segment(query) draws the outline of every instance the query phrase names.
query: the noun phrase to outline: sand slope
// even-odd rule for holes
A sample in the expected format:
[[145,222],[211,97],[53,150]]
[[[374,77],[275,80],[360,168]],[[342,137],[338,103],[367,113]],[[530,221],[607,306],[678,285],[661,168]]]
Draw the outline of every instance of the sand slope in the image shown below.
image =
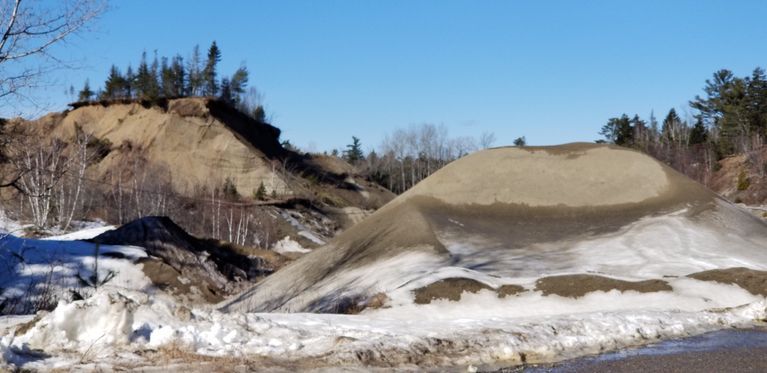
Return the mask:
[[[176,190],[182,193],[190,193],[196,187],[220,188],[226,178],[231,178],[240,192],[249,195],[263,182],[269,190],[276,189],[280,194],[289,191],[280,174],[273,171],[270,159],[281,148],[278,142],[279,130],[267,124],[257,124],[251,120],[244,124],[242,118],[231,120],[227,117],[227,111],[215,105],[215,101],[198,98],[168,100],[166,107],[155,106],[145,107],[137,102],[113,103],[106,106],[96,104],[81,106],[69,112],[52,114],[31,123],[45,134],[67,140],[73,138],[77,127],[99,139],[110,142],[113,148],[106,157],[88,171],[92,177],[100,180],[132,167],[154,167],[153,174],[169,178]],[[252,144],[233,125],[250,125],[249,134],[260,141]],[[139,157],[144,163],[135,163]]]
[[[223,311],[344,311],[351,304],[362,305],[377,294],[384,293],[392,305],[412,304],[415,290],[446,278],[469,278],[497,289],[504,285],[519,285],[536,292],[536,281],[546,276],[589,274],[628,282],[677,277],[705,270],[736,267],[764,269],[767,262],[767,230],[765,224],[701,186],[644,154],[615,146],[588,144],[570,144],[556,147],[498,148],[475,153],[448,165],[326,245],[261,282],[248,291],[221,304]],[[569,284],[566,293],[581,294]],[[596,281],[591,277],[584,285]]]

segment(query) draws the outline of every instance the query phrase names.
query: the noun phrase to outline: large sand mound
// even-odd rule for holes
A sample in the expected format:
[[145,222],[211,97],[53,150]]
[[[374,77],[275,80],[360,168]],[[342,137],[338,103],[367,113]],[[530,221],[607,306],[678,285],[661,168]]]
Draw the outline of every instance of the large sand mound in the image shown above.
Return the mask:
[[[414,291],[444,279],[467,278],[497,289],[504,285],[519,285],[536,292],[536,280],[547,276],[593,274],[606,278],[600,285],[677,277],[716,268],[747,267],[764,270],[767,263],[767,230],[765,224],[691,180],[644,154],[615,146],[588,144],[571,144],[554,147],[500,148],[475,153],[448,165],[326,245],[261,282],[248,291],[221,304],[224,310],[268,311],[272,310],[333,312],[351,300],[360,303],[383,292],[393,304],[412,303]],[[583,294],[577,284],[568,283],[568,293]],[[608,291],[604,286],[583,285],[595,291]],[[570,280],[595,278],[574,276]],[[636,289],[617,287],[618,291]]]
[[73,138],[77,127],[103,141],[109,141],[111,150],[106,157],[89,170],[90,176],[99,179],[116,177],[120,172],[139,172],[146,168],[153,168],[154,177],[167,177],[177,191],[190,194],[195,188],[206,187],[210,189],[220,187],[226,178],[230,178],[239,191],[248,195],[258,188],[261,182],[270,190],[285,194],[289,190],[281,175],[275,172],[269,160],[283,151],[278,140],[280,130],[266,123],[258,123],[244,116],[233,118],[237,113],[211,100],[200,98],[185,98],[168,101],[165,106],[144,106],[138,102],[118,102],[102,105],[97,104],[80,106],[68,112],[51,114],[29,124],[41,130],[41,135],[69,140]]

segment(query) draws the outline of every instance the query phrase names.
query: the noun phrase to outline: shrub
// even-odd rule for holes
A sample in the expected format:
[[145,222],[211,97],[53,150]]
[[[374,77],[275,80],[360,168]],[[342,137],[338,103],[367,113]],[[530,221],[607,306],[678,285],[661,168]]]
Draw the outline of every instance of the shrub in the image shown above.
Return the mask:
[[224,184],[222,190],[223,193],[226,197],[233,198],[237,197],[239,194],[232,178],[228,177],[224,180]]
[[745,170],[741,170],[738,176],[737,185],[737,190],[742,191],[746,190],[748,189],[750,185],[750,181],[746,174]]
[[254,193],[254,198],[257,200],[265,200],[267,195],[265,187],[262,180],[257,190]]

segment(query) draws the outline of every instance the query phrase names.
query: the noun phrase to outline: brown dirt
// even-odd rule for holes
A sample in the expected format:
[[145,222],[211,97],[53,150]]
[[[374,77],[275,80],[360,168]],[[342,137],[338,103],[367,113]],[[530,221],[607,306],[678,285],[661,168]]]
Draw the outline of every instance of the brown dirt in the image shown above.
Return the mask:
[[611,290],[628,291],[636,291],[642,293],[646,293],[672,290],[671,286],[666,282],[661,280],[649,280],[633,282],[609,278],[601,276],[580,274],[568,275],[545,277],[536,281],[536,290],[542,291],[543,295],[556,295],[575,298],[583,296],[588,293],[596,291],[602,291],[606,292]]
[[[718,170],[712,174],[709,183],[711,189],[720,194],[729,200],[738,203],[744,203],[750,205],[763,205],[767,199],[767,175],[765,171],[767,163],[767,147],[761,149],[752,151],[747,154],[741,154],[725,158],[718,162]],[[747,186],[744,190],[738,189],[739,179],[742,172],[748,181]]]
[[460,301],[463,292],[476,293],[484,289],[493,290],[488,286],[475,280],[464,278],[449,278],[440,280],[426,286],[414,290],[415,304],[428,304],[435,300],[442,299],[446,299],[452,301]]
[[694,273],[687,276],[694,279],[704,281],[712,281],[727,284],[734,284],[755,295],[767,296],[767,271],[762,271],[750,269],[742,267],[735,267],[737,268],[718,269]]
[[[194,300],[197,296],[201,296],[204,301],[211,303],[218,302],[223,299],[223,294],[211,288],[208,284],[203,281],[189,281],[185,283],[178,279],[183,275],[172,267],[161,260],[156,258],[147,258],[139,261],[142,266],[142,270],[147,277],[151,280],[153,284],[162,290],[176,296],[185,297],[183,298]],[[192,286],[198,290],[192,291]]]
[[504,298],[511,295],[515,295],[524,291],[524,287],[517,285],[509,284],[505,284],[496,289],[499,298]]
[[386,307],[386,305],[390,300],[388,296],[384,293],[377,293],[370,298],[366,303],[366,308],[374,309],[378,309]]

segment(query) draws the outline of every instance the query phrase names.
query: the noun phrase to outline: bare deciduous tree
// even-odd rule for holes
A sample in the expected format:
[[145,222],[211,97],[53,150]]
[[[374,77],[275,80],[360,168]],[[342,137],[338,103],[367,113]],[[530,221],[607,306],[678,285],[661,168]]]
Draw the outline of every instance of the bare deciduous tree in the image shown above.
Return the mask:
[[75,34],[81,31],[105,10],[105,1],[99,0],[23,1],[19,0],[0,0],[0,99],[6,100],[26,98],[29,90],[38,86],[44,75],[52,70],[67,65],[51,53],[52,47],[65,41]]

